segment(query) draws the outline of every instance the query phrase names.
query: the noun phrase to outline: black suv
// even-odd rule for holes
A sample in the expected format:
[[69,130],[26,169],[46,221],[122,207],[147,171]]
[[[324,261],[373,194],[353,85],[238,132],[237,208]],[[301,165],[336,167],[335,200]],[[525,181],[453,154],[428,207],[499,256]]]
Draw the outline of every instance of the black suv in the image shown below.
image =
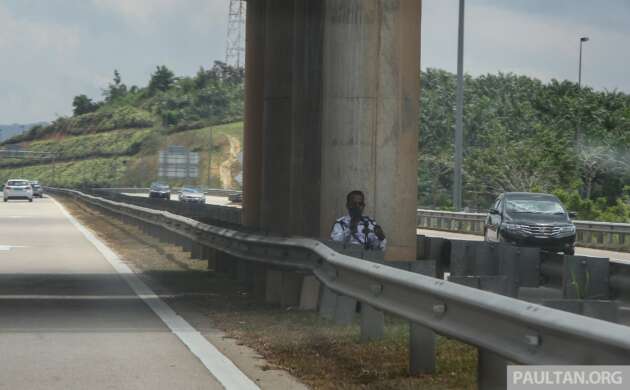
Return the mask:
[[566,212],[560,200],[554,195],[539,193],[508,192],[500,195],[490,210],[485,222],[484,233],[485,240],[491,242],[506,242],[521,246],[539,247],[543,249],[573,255],[575,251],[576,227],[571,221],[575,214]]
[[171,196],[171,190],[169,186],[169,185],[161,183],[152,183],[150,189],[149,194],[149,198],[161,198],[170,200]]

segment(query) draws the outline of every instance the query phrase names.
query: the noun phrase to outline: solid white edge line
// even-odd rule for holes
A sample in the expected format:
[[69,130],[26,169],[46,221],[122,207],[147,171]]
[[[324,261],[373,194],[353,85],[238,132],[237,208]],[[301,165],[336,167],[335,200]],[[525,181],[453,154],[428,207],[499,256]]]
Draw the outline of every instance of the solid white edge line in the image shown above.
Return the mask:
[[202,363],[209,371],[227,390],[258,389],[260,388],[249,378],[230,360],[226,357],[212,344],[195,329],[184,319],[178,315],[165,303],[124,263],[120,259],[118,255],[96,237],[92,232],[82,225],[58,202],[54,198],[50,197],[60,209],[64,215],[96,248],[129,285],[136,295],[142,299],[169,328],[188,348]]

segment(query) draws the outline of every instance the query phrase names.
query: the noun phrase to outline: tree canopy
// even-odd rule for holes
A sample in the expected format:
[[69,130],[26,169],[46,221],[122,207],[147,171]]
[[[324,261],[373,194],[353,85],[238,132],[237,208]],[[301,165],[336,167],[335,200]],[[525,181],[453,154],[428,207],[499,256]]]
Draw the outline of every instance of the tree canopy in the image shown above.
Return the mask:
[[[570,194],[577,194],[577,198],[599,204],[601,210],[617,206],[620,200],[627,199],[628,189],[624,185],[630,182],[630,96],[616,91],[595,91],[588,87],[580,89],[573,82],[552,80],[548,85],[529,77],[502,73],[465,78],[464,135],[464,205],[473,208],[486,208],[494,197],[504,191],[540,191],[560,193],[568,201],[575,198]],[[421,205],[443,208],[452,206],[455,75],[442,70],[429,69],[421,75],[419,159],[418,177],[419,201]],[[573,201],[568,206],[577,209],[585,206]],[[624,214],[620,213],[618,219],[624,220]]]

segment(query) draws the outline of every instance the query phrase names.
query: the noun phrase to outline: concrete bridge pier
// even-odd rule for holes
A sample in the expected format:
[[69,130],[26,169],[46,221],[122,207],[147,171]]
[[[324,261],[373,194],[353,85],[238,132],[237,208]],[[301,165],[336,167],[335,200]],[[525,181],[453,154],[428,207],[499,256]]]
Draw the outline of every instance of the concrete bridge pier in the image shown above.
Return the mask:
[[389,261],[416,259],[415,211],[417,192],[416,186],[420,60],[420,19],[421,1],[415,0],[249,0],[247,9],[245,130],[244,137],[244,185],[243,224],[276,235],[327,238],[334,220],[345,213],[345,194],[354,189],[365,191],[367,201],[366,213],[376,218],[387,234],[388,246],[385,259]]

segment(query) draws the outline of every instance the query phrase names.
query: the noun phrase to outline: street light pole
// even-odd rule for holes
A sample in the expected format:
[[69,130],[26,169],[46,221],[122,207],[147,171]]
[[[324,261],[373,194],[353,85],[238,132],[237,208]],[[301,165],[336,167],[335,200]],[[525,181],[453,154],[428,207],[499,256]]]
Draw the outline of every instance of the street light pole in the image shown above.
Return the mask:
[[[579,58],[578,81],[578,93],[581,93],[581,86],[582,64],[582,47],[583,43],[588,41],[590,37],[580,37],[579,54]],[[580,148],[579,147],[581,140],[581,133],[580,126],[581,128],[580,118],[579,114],[577,118],[578,124],[576,130],[576,147]]]
[[583,42],[587,42],[589,39],[589,37],[582,37],[580,38],[579,55],[579,61],[578,80],[578,89],[581,89],[581,83],[582,65],[582,46]]
[[464,16],[465,0],[459,0],[459,17],[458,40],[457,90],[456,103],[456,116],[455,139],[454,174],[453,197],[453,205],[456,210],[462,210],[462,174],[463,152],[463,95],[464,91],[463,62],[464,40]]

